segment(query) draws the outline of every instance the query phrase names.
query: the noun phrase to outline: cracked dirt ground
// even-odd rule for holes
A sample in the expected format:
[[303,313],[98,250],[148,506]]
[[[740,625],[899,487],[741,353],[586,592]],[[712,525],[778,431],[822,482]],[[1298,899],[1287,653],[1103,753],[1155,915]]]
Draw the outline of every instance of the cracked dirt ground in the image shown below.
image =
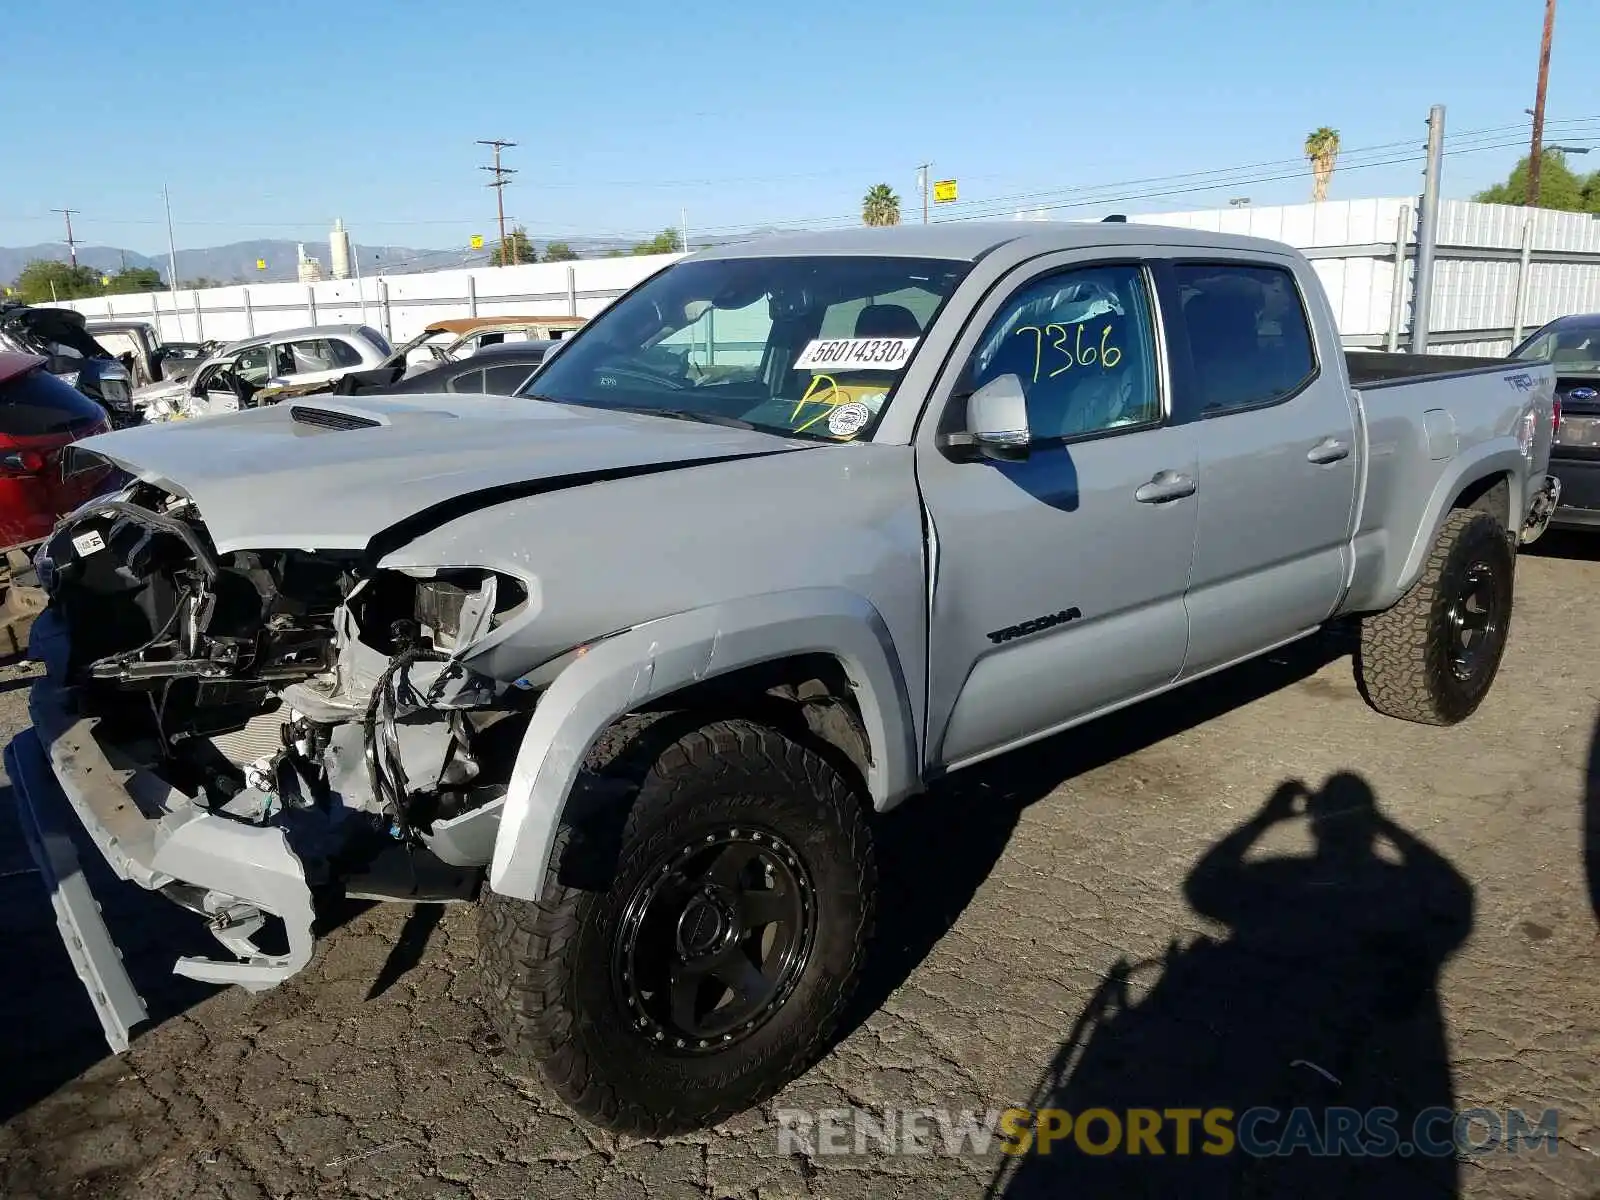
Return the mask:
[[[1513,640],[1495,690],[1473,721],[1445,730],[1399,724],[1366,709],[1335,639],[1218,678],[957,779],[892,820],[884,832],[884,918],[861,1013],[835,1051],[770,1105],[704,1134],[653,1141],[615,1138],[578,1123],[490,1035],[476,996],[474,911],[383,907],[342,911],[304,975],[263,996],[185,986],[170,977],[171,930],[202,947],[185,915],[124,885],[101,894],[158,1020],[121,1059],[110,1058],[66,960],[7,803],[0,803],[0,1018],[0,1194],[26,1196],[780,1197],[979,1196],[1003,1157],[780,1154],[774,1107],[994,1107],[1048,1096],[1079,1110],[1110,1094],[1170,1104],[1273,1103],[1287,1096],[1334,1104],[1399,1093],[1420,1105],[1561,1110],[1559,1151],[1467,1157],[1430,1176],[1326,1175],[1328,1195],[1600,1196],[1600,943],[1583,853],[1587,770],[1600,709],[1600,541],[1559,540],[1520,561]],[[1271,951],[1240,950],[1191,900],[1219,895],[1198,865],[1291,779],[1317,790],[1340,771],[1343,803],[1370,795],[1378,813],[1422,846],[1423,874],[1399,874],[1377,901],[1404,935],[1340,957],[1347,921],[1314,904],[1238,910],[1230,919],[1320,950],[1283,976]],[[1171,1158],[1161,1174],[1072,1188],[1018,1173],[1007,1194],[1194,1195]],[[1105,981],[1140,962],[1122,1018],[1085,1022]],[[1401,1008],[1352,1033],[1351,1015],[1392,990],[1390,975],[1411,977]],[[25,721],[23,667],[0,674],[5,733]],[[1312,840],[1299,818],[1275,823],[1263,843],[1277,853],[1306,852]],[[1065,1042],[1090,1045],[1064,1082],[1053,1066]],[[1248,1177],[1232,1194],[1281,1195],[1271,1173]],[[1177,952],[1160,984],[1162,956],[1207,934],[1209,953]]]

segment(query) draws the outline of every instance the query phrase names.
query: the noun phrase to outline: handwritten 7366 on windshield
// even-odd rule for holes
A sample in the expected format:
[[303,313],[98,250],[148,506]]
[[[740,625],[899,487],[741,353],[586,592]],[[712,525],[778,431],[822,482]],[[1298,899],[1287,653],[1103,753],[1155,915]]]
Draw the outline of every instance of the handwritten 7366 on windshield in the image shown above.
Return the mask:
[[[1037,383],[1041,377],[1052,378],[1076,367],[1088,367],[1098,364],[1102,370],[1114,369],[1122,360],[1122,350],[1109,343],[1113,327],[1109,324],[1103,327],[1097,346],[1092,338],[1088,347],[1084,346],[1085,323],[1081,322],[1071,329],[1064,325],[1052,323],[1043,327],[1023,326],[1016,329],[1012,336],[1031,334],[1035,337],[1035,363],[1030,383]],[[1050,348],[1060,354],[1061,358],[1045,355],[1045,341],[1054,334],[1059,334],[1050,343]],[[1061,363],[1046,372],[1046,366]],[[1067,345],[1069,337],[1073,337],[1073,345]]]

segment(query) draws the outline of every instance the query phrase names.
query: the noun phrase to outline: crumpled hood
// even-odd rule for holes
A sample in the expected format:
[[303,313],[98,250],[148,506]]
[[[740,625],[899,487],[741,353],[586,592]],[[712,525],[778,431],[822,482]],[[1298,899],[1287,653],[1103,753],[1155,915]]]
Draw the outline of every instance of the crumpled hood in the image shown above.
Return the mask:
[[78,443],[141,478],[192,499],[219,553],[248,549],[363,550],[378,533],[423,512],[484,491],[489,504],[525,488],[531,492],[604,478],[812,447],[819,444],[736,428],[510,397],[421,395],[363,398],[308,397],[245,412],[122,430]]

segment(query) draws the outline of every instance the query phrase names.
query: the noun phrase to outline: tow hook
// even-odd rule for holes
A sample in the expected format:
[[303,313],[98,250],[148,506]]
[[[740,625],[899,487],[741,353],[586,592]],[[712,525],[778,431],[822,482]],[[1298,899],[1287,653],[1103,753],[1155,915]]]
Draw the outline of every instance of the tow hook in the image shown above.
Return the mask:
[[1560,479],[1547,474],[1535,496],[1521,534],[1521,544],[1525,546],[1537,541],[1545,532],[1559,504],[1561,489]]

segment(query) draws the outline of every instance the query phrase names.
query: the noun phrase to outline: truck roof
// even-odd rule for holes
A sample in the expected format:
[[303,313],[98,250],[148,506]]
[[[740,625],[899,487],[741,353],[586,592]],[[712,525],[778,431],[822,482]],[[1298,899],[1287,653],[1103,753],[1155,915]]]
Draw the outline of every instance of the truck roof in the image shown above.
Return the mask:
[[1266,239],[1170,226],[1118,221],[1094,222],[995,221],[958,221],[878,227],[852,227],[803,233],[770,235],[747,242],[710,248],[687,256],[692,259],[750,258],[798,255],[882,255],[975,261],[1004,244],[1024,241],[1036,244],[1039,250],[1151,244],[1260,252],[1283,253],[1286,245]]

